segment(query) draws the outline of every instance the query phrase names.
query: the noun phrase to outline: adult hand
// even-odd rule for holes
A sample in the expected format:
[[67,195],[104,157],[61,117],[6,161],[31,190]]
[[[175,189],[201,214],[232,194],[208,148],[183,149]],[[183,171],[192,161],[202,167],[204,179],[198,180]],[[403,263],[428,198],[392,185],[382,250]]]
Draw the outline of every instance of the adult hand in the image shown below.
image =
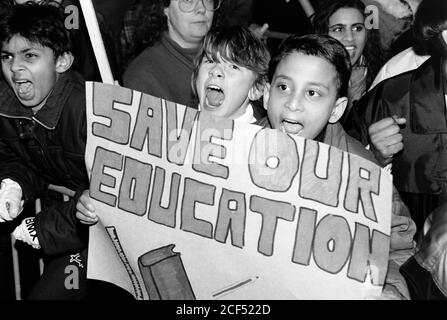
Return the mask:
[[96,224],[98,221],[98,217],[95,212],[95,208],[93,205],[89,196],[89,190],[85,190],[78,200],[76,207],[77,211],[76,214],[77,219],[79,219],[81,223],[85,224],[90,225]]
[[22,190],[18,183],[10,179],[5,179],[1,181],[0,192],[0,222],[11,221],[19,215],[23,209]]
[[392,116],[381,120],[372,124],[368,129],[370,140],[372,145],[371,148],[376,158],[382,166],[389,164],[392,160],[393,155],[399,152],[403,149],[403,137],[400,131],[400,125],[406,124],[406,119],[396,116]]

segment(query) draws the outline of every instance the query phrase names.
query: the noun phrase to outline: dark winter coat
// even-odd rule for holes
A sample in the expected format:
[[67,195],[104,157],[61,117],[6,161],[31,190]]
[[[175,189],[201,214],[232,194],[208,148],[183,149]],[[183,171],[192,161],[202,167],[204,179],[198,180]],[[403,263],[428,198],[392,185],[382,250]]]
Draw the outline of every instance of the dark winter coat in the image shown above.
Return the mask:
[[[88,189],[89,183],[84,159],[86,138],[85,82],[79,74],[70,71],[60,77],[46,103],[35,115],[31,108],[22,106],[6,83],[2,80],[0,86],[0,180],[7,178],[14,180],[21,186],[25,203],[33,202],[37,198],[47,189],[49,184],[63,186],[74,191],[79,195],[83,190]],[[66,202],[57,202],[37,215],[35,221],[38,239],[45,254],[49,255],[61,253],[71,250],[84,248],[87,243],[87,229],[75,218],[77,195]]]

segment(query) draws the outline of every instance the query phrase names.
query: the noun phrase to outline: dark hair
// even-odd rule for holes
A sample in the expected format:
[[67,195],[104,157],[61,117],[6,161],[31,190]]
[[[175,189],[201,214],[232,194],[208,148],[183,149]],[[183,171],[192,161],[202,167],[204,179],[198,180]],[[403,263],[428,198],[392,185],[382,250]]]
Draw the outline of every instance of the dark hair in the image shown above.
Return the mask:
[[416,12],[413,26],[413,30],[415,38],[419,40],[428,40],[437,37],[442,31],[447,29],[447,0],[423,0],[420,4]]
[[312,23],[313,25],[313,32],[321,34],[327,34],[329,30],[329,20],[332,15],[337,11],[342,8],[352,8],[356,9],[364,15],[365,15],[365,7],[364,3],[360,0],[337,0],[332,2],[327,1],[315,12]]
[[[335,12],[342,8],[353,8],[358,10],[366,19],[365,12],[365,4],[360,0],[332,0],[328,1],[322,1],[319,7],[316,11],[313,20],[313,32],[321,34],[328,34],[329,30],[329,19]],[[365,57],[365,61],[368,71],[366,82],[368,87],[373,81],[377,73],[383,65],[388,55],[382,47],[378,30],[367,30],[367,39],[363,54]]]
[[333,65],[337,74],[337,91],[338,97],[346,97],[351,73],[351,66],[349,54],[341,43],[335,39],[327,35],[321,34],[308,34],[310,35],[299,36],[293,35],[283,41],[280,46],[277,53],[271,60],[269,66],[268,79],[271,84],[275,72],[278,65],[284,58],[293,53],[301,53],[307,55],[323,58]]
[[25,4],[11,6],[0,18],[0,43],[9,42],[13,36],[19,35],[24,38],[33,43],[37,43],[48,48],[52,49],[55,57],[56,58],[67,52],[72,52],[72,44],[69,32],[65,27],[65,15],[60,7],[48,4],[27,3]]
[[261,89],[267,80],[267,76],[270,57],[269,50],[262,40],[252,33],[248,28],[239,26],[232,26],[230,27],[217,27],[209,31],[204,40],[201,50],[195,60],[195,67],[192,78],[192,84],[194,93],[196,94],[196,88],[195,84],[200,66],[203,58],[207,56],[215,61],[218,60],[217,54],[220,54],[221,58],[246,68],[258,74],[254,85]]
[[146,48],[152,46],[161,39],[162,33],[168,30],[168,25],[167,18],[164,12],[164,9],[170,6],[171,0],[139,0],[130,8],[135,16],[131,19],[136,22],[135,27],[134,51],[140,52]]

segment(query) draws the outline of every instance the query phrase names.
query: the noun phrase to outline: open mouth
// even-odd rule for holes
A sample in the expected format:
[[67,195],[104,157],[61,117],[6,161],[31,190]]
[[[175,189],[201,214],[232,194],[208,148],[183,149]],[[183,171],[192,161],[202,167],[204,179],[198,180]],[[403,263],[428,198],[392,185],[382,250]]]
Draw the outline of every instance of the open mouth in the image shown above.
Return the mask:
[[348,52],[350,56],[353,56],[354,55],[356,51],[356,47],[354,46],[345,46],[345,48]]
[[206,100],[206,104],[210,107],[216,108],[221,106],[225,98],[225,95],[223,91],[219,86],[215,85],[210,85],[206,87],[205,94]]
[[282,122],[282,126],[283,132],[290,134],[297,135],[299,135],[302,131],[304,129],[303,125],[299,122],[294,120],[288,119],[283,119]]
[[27,80],[14,80],[14,82],[16,89],[17,94],[21,97],[25,98],[31,94],[32,90],[32,86],[33,86],[32,82],[31,82]]

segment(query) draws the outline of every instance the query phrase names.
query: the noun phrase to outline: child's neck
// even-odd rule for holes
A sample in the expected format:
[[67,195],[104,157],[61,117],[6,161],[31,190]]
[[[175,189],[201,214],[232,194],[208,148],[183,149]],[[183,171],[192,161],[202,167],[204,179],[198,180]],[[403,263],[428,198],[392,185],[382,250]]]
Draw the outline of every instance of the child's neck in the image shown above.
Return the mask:
[[52,91],[52,89],[49,94],[40,102],[37,106],[33,107],[32,108],[33,113],[36,114],[46,103],[46,102]]
[[246,103],[244,103],[236,112],[232,114],[230,118],[233,119],[233,120],[241,117],[246,113],[248,105],[251,104],[248,102]]
[[244,107],[245,111],[237,117],[233,117],[234,120],[239,122],[242,123],[252,123],[257,120],[254,118],[254,114],[253,109],[250,104],[249,104]]

